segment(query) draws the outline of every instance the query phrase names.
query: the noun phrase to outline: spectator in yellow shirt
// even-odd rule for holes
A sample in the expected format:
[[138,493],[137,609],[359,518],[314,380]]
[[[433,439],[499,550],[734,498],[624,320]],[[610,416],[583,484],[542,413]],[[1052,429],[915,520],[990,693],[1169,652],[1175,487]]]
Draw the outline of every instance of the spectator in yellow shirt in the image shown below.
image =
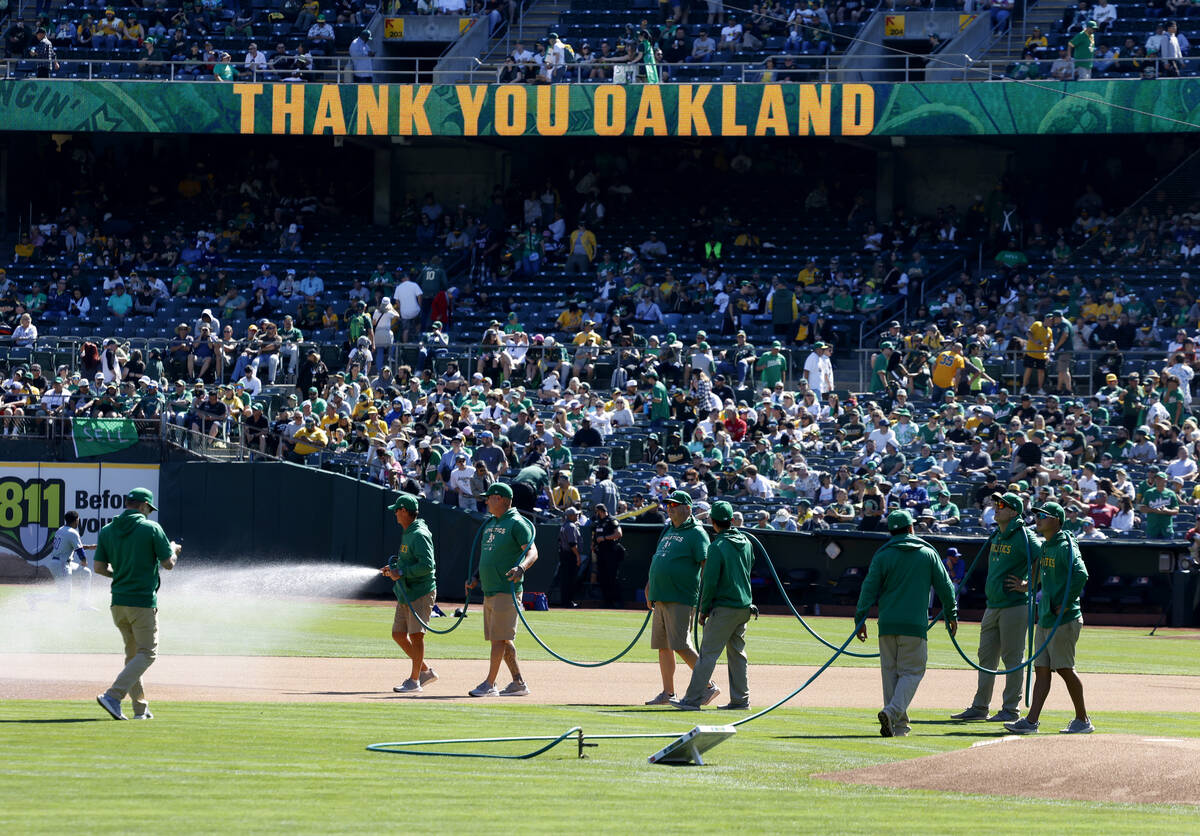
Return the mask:
[[566,310],[560,313],[556,320],[556,327],[558,331],[567,332],[577,331],[580,327],[582,323],[582,312],[576,303],[571,303]]
[[104,16],[99,19],[94,28],[93,43],[97,49],[104,49],[113,50],[117,49],[120,41],[124,35],[125,25],[121,19],[115,16],[115,10],[110,7],[105,10]]
[[956,342],[951,344],[950,348],[936,356],[931,377],[933,401],[935,405],[940,405],[947,391],[953,391],[960,374],[966,366],[966,361],[963,355],[963,348],[961,343]]
[[125,24],[122,34],[123,40],[132,41],[139,44],[145,39],[145,28],[137,19],[136,15],[131,12]]
[[304,420],[304,427],[296,432],[293,438],[293,454],[298,457],[302,463],[307,463],[308,457],[318,453],[328,445],[328,438],[326,432],[317,426],[315,419],[311,416],[306,416]]
[[1024,363],[1024,372],[1020,394],[1026,394],[1031,378],[1036,371],[1037,389],[1037,394],[1044,394],[1044,386],[1048,356],[1053,337],[1052,330],[1040,320],[1036,320],[1031,325],[1026,341]]

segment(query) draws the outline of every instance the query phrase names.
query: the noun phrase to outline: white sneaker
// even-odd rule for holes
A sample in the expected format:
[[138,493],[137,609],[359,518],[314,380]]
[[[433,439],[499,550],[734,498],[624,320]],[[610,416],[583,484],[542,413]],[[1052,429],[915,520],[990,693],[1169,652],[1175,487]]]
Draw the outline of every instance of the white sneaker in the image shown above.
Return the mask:
[[1089,734],[1094,732],[1094,726],[1089,719],[1082,721],[1076,719],[1072,719],[1068,726],[1060,731],[1061,734]]
[[423,670],[419,675],[419,684],[422,686],[438,681],[439,677],[435,671],[431,669]]
[[721,691],[714,683],[710,683],[708,687],[702,696],[700,703],[702,705],[707,705],[714,701],[716,697],[720,695]]
[[144,713],[136,714],[130,719],[135,720],[152,720],[154,715],[148,709]]
[[124,720],[128,719],[122,711],[120,702],[103,694],[96,697],[96,702],[110,714],[115,720]]
[[494,686],[485,681],[469,692],[469,696],[476,697],[490,697],[499,696],[499,692]]
[[416,681],[410,678],[404,681],[401,685],[393,688],[394,692],[403,694],[414,693],[418,693],[422,691],[420,684]]
[[513,681],[501,691],[499,693],[500,696],[527,696],[530,692],[525,683],[521,682]]

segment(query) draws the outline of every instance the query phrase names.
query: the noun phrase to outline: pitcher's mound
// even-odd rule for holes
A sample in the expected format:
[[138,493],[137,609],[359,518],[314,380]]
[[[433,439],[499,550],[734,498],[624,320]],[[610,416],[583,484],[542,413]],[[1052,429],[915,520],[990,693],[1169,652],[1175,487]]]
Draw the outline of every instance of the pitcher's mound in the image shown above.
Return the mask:
[[1169,738],[1111,734],[1073,735],[1043,734],[1025,737],[1006,737],[973,745],[969,749],[853,770],[820,774],[813,777],[840,782],[898,788],[1076,800],[1136,803],[1177,803],[1200,804],[1200,738]]

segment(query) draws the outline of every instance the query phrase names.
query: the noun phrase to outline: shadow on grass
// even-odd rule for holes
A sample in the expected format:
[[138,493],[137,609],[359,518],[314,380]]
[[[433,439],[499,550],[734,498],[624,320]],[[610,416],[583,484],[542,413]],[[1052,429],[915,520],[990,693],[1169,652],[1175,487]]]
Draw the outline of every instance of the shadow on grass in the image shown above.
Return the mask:
[[38,718],[34,719],[0,719],[0,724],[12,723],[19,724],[62,724],[77,723],[106,722],[105,718]]
[[468,694],[454,695],[430,695],[418,694],[414,695],[408,694],[393,694],[387,695],[375,693],[373,696],[368,696],[368,699],[391,701],[393,700],[402,701],[435,701],[458,700],[468,701],[473,700]]

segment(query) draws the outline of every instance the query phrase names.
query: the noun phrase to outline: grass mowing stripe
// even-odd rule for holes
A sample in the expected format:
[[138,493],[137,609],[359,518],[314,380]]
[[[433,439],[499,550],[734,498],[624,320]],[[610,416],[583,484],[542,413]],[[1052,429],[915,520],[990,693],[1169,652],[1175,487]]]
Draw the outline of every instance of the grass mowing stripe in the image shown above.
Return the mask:
[[[98,708],[83,703],[11,702],[0,705],[0,826],[7,832],[127,832],[137,822],[152,822],[176,832],[358,831],[420,821],[424,827],[477,829],[484,822],[529,832],[733,829],[748,831],[903,832],[936,828],[961,829],[964,821],[977,821],[997,833],[1027,832],[1030,827],[1062,833],[1109,831],[1176,834],[1193,828],[1196,808],[996,798],[980,794],[892,790],[836,784],[809,778],[811,774],[955,750],[998,733],[989,728],[917,724],[913,738],[881,740],[870,712],[840,709],[780,710],[712,751],[706,768],[650,767],[644,760],[657,746],[654,741],[604,741],[581,762],[566,745],[536,760],[498,763],[371,754],[362,750],[365,743],[385,740],[558,732],[577,724],[594,732],[684,730],[696,719],[669,711],[600,712],[583,708],[510,705],[397,705],[159,704],[151,723],[49,722],[94,719]],[[1101,731],[1176,737],[1189,728],[1182,715],[1105,714]],[[1065,722],[1065,716],[1047,716],[1048,723]]]

